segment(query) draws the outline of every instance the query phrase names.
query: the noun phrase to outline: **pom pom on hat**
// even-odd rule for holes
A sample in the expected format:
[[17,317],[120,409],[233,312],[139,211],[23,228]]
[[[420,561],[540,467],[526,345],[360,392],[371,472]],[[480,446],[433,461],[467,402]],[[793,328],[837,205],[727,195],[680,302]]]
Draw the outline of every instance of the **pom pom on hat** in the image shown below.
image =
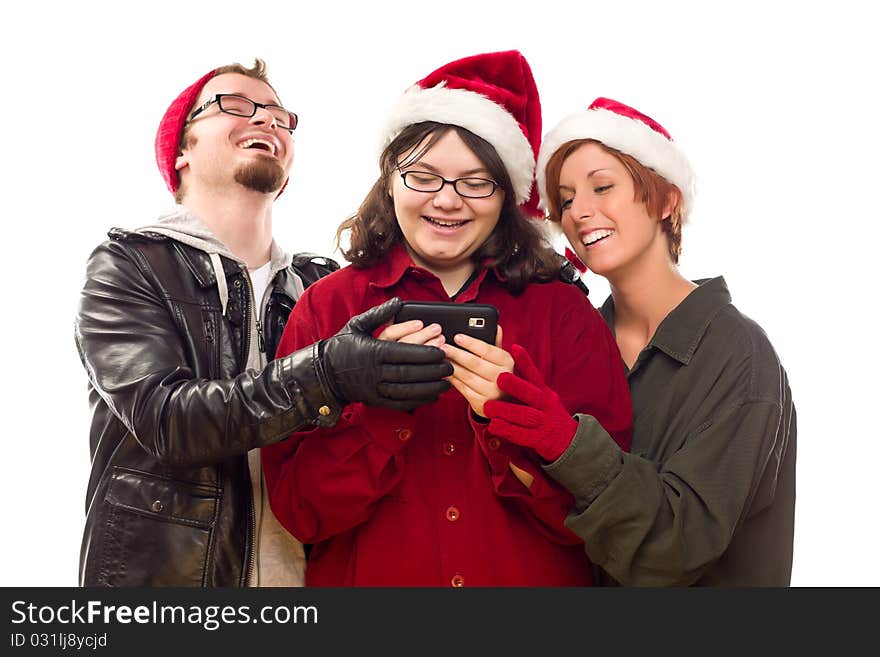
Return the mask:
[[585,111],[576,113],[565,118],[545,136],[539,152],[537,167],[537,183],[541,199],[540,207],[547,208],[549,191],[546,187],[546,167],[553,154],[564,144],[572,140],[592,139],[631,156],[677,186],[682,194],[682,220],[685,221],[692,207],[695,190],[695,176],[688,159],[682,150],[674,143],[669,134],[659,123],[631,107],[617,101],[599,97]]
[[412,86],[393,104],[381,133],[381,146],[384,150],[408,125],[429,121],[459,126],[477,135],[492,145],[498,153],[509,174],[517,202],[528,214],[539,216],[537,191],[534,184],[534,169],[541,136],[541,107],[537,89],[529,64],[518,50],[475,55],[454,61],[436,70]]
[[179,176],[175,166],[175,162],[178,156],[183,129],[192,107],[198,98],[205,85],[216,74],[213,69],[182,91],[170,105],[163,116],[158,128],[155,139],[155,153],[157,165],[166,185],[173,195],[179,188]]

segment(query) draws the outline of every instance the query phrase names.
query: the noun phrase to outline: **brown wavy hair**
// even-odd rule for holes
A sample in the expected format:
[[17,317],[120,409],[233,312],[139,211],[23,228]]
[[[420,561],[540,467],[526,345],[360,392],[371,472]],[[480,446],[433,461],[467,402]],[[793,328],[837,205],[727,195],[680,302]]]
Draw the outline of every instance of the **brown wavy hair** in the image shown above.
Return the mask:
[[670,214],[662,219],[661,227],[668,240],[668,249],[671,261],[677,265],[681,253],[682,227],[682,195],[678,187],[633,157],[593,139],[580,139],[566,142],[551,156],[546,167],[546,187],[548,199],[548,220],[561,223],[561,202],[557,191],[562,167],[566,159],[583,145],[591,143],[597,144],[604,151],[618,159],[631,176],[634,184],[634,200],[645,205],[648,215],[654,218],[661,218],[670,194],[677,194],[677,199]]
[[[336,244],[345,258],[355,267],[368,268],[382,260],[395,245],[405,241],[397,220],[390,192],[392,177],[401,168],[417,162],[449,131],[454,130],[484,165],[505,194],[498,223],[485,241],[471,256],[474,262],[493,267],[504,277],[509,290],[516,295],[530,282],[545,282],[559,278],[561,260],[546,241],[538,224],[525,216],[517,204],[508,172],[495,148],[482,138],[459,126],[434,122],[420,122],[406,127],[383,151],[379,159],[381,174],[355,214],[340,224],[336,234]],[[349,249],[341,249],[341,241],[345,232],[349,232]],[[411,151],[410,155],[401,163],[400,157]]]

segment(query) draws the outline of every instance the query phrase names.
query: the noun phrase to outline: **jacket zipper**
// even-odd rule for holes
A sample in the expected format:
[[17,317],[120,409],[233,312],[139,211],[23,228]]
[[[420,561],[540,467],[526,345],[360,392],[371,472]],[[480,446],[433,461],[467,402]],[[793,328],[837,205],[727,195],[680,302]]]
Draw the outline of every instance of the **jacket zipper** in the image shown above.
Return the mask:
[[[250,544],[248,550],[245,571],[245,580],[242,587],[247,588],[251,581],[253,575],[255,556],[255,545],[256,525],[254,501],[252,491],[249,500],[249,522]],[[248,482],[252,489],[252,484],[250,480],[249,466],[248,468]]]
[[[249,519],[249,541],[247,546],[244,587],[248,587],[253,575],[256,544],[256,521],[255,502],[253,496],[253,483],[251,479],[247,453],[244,454],[244,464],[247,475],[249,495],[248,515]],[[251,302],[253,298],[253,292],[247,272],[243,271],[244,277],[250,290],[247,301],[244,305],[244,324],[247,328],[244,338],[243,347],[242,361],[246,370],[251,338],[250,323]]]
[[264,366],[269,362],[270,357],[266,350],[266,344],[264,339],[263,324],[261,320],[265,320],[268,312],[268,305],[267,301],[271,295],[274,285],[274,278],[270,273],[270,279],[264,291],[259,304],[259,313],[256,319],[256,324],[259,348],[260,352],[265,358],[261,365]]
[[[261,317],[266,296],[272,286],[271,277],[258,308],[250,276],[245,267],[242,264],[242,272],[247,283],[249,292],[248,297],[249,303],[245,304],[245,323],[247,327],[244,355],[244,362],[246,368],[250,347],[250,311],[254,310],[259,350],[262,355],[266,357],[265,344],[262,329]],[[250,469],[248,465],[247,469],[250,486],[249,506],[250,532],[251,538],[247,556],[245,587],[251,582],[254,568],[257,538],[256,515],[253,483],[250,477]],[[261,366],[265,364],[261,358]],[[245,460],[247,466],[247,454]],[[262,480],[260,484],[262,491]]]

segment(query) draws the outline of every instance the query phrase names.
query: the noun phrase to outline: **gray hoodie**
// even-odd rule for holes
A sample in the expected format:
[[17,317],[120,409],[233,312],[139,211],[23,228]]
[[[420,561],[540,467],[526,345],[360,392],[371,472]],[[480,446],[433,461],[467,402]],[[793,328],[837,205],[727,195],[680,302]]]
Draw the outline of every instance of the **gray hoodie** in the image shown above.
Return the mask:
[[[254,569],[248,586],[300,586],[304,585],[305,556],[302,544],[285,530],[278,522],[269,506],[261,465],[259,448],[247,453],[252,485],[256,526],[254,552]],[[233,254],[228,249],[197,216],[180,204],[174,210],[160,217],[156,223],[137,229],[138,233],[150,232],[158,233],[207,253],[214,269],[222,311],[225,316],[228,299],[228,289],[220,255],[237,262],[243,271],[249,274],[245,263]],[[270,254],[270,284],[259,303],[254,305],[258,312],[251,313],[250,346],[246,368],[259,371],[267,364],[266,354],[260,353],[256,322],[264,316],[266,298],[276,274],[291,264],[292,256],[284,252],[273,239]],[[294,281],[297,299],[303,290],[302,280],[295,276]],[[252,300],[254,292],[252,284],[250,288]]]

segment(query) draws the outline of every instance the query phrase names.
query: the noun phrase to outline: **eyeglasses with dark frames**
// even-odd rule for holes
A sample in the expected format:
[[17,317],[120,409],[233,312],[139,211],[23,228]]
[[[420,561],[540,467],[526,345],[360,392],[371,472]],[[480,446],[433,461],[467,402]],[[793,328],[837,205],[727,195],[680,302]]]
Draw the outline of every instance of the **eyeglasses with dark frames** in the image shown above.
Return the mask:
[[470,198],[486,198],[493,195],[498,186],[496,182],[488,179],[477,177],[465,177],[452,180],[448,180],[437,174],[419,171],[407,171],[399,173],[406,187],[415,191],[429,193],[438,192],[447,184],[452,185],[456,193],[463,197]]
[[262,104],[240,95],[234,94],[216,94],[216,95],[193,111],[189,118],[188,123],[216,102],[221,112],[245,118],[249,118],[254,116],[258,108],[266,109],[273,117],[277,125],[291,133],[295,130],[298,124],[298,116],[282,107],[274,104]]

